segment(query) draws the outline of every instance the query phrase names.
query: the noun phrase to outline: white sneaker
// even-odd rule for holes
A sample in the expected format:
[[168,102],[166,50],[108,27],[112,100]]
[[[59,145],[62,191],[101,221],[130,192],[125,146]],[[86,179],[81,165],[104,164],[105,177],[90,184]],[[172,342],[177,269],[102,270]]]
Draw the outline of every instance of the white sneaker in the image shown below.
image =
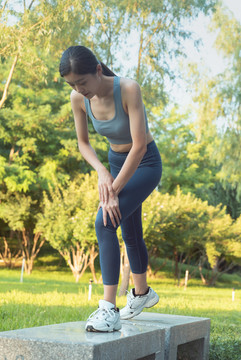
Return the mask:
[[85,330],[90,332],[94,332],[98,331],[103,332],[111,332],[116,330],[120,330],[122,326],[120,322],[120,317],[119,308],[115,309],[115,305],[105,300],[99,300],[99,305],[98,309],[91,314],[87,320],[85,327]]
[[129,319],[141,313],[144,308],[149,308],[153,306],[158,303],[159,299],[159,297],[155,291],[150,287],[149,288],[149,292],[145,295],[140,295],[134,296],[134,289],[130,289],[132,290],[127,294],[127,304],[124,308],[120,310],[120,319],[123,320]]

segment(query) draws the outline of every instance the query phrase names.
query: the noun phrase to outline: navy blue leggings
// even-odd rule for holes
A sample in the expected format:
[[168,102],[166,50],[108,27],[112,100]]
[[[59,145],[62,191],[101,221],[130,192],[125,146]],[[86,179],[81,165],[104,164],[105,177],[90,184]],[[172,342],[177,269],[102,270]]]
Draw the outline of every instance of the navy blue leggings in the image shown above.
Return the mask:
[[[128,257],[132,273],[139,274],[146,272],[148,263],[148,255],[145,243],[143,239],[142,224],[142,203],[156,187],[160,181],[162,173],[162,163],[160,154],[154,140],[147,145],[147,151],[143,157],[137,169],[131,178],[119,194],[119,206],[122,217],[120,224],[122,233],[122,237],[125,243]],[[103,223],[103,215],[101,207],[96,218],[95,226],[99,247],[99,254],[103,283],[105,285],[115,285],[119,283],[120,263],[120,249],[118,239],[116,233],[116,229],[112,224],[108,214],[106,228]],[[118,174],[128,154],[116,152],[110,148],[108,155],[109,162],[112,176],[115,178]]]

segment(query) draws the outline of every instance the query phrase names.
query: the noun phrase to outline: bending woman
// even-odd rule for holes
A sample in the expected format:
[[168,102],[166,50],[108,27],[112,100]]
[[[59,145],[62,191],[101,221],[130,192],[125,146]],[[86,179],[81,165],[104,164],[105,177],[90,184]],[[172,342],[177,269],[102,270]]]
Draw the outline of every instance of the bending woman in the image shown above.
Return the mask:
[[[148,255],[145,243],[143,239],[141,213],[142,203],[156,187],[161,179],[162,165],[160,154],[149,130],[145,108],[143,104],[140,87],[136,81],[116,76],[108,67],[98,60],[91,50],[83,46],[70,46],[62,55],[60,63],[60,74],[73,89],[70,95],[80,153],[85,159],[98,173],[99,205],[95,224],[96,234],[98,239],[100,264],[104,288],[104,299],[99,300],[99,308],[90,315],[86,323],[86,331],[112,331],[121,329],[120,319],[129,319],[137,315],[145,308],[152,307],[159,301],[159,297],[153,289],[147,285],[146,274],[148,262]],[[116,295],[118,286],[120,269],[120,250],[116,230],[120,224],[122,235],[126,247],[135,287],[127,294],[127,305],[119,311],[116,305]],[[90,117],[97,132],[106,137],[110,143],[108,155],[110,167],[110,173],[99,160],[95,152],[89,143],[87,118],[86,113]]]

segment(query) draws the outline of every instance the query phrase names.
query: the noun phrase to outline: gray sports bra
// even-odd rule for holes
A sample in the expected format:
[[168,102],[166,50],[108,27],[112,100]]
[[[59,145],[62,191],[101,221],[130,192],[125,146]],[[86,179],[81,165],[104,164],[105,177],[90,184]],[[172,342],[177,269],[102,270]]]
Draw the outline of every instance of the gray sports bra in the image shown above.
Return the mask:
[[[91,118],[93,125],[96,131],[100,134],[107,137],[108,141],[113,144],[127,144],[132,142],[130,130],[130,126],[129,117],[124,110],[122,104],[120,84],[120,78],[116,76],[114,78],[114,88],[113,90],[115,106],[115,115],[112,119],[108,120],[97,120],[93,115],[91,108],[89,99],[85,98],[84,99],[86,110],[87,115]],[[146,132],[147,134],[149,129],[148,124],[145,106],[144,105],[144,109],[146,128]]]

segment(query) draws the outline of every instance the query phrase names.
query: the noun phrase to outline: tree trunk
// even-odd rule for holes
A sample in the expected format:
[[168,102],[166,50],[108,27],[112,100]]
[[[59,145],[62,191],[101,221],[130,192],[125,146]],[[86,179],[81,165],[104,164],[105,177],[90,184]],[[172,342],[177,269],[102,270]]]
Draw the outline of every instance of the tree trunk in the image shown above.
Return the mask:
[[136,77],[137,81],[139,81],[140,71],[141,66],[141,62],[143,47],[143,28],[141,28],[140,42],[139,44],[138,59],[138,63],[136,73]]
[[29,275],[30,275],[33,269],[33,260],[34,260],[33,258],[29,258],[29,260],[28,258],[26,262],[25,260],[25,272]]
[[90,251],[90,256],[89,265],[92,275],[94,283],[97,284],[98,281],[97,280],[95,269],[94,263],[95,259],[98,255],[98,252],[95,251],[95,247],[94,245],[90,248],[89,253]]
[[118,296],[120,296],[125,295],[127,290],[128,290],[130,275],[130,266],[126,250],[126,246],[125,248],[124,262],[123,273],[122,282],[120,288]]
[[219,274],[218,268],[219,270],[219,263],[222,261],[222,258],[221,261],[220,261],[218,257],[216,257],[216,261],[215,264],[212,269],[210,278],[207,283],[208,286],[214,286],[220,273]]
[[162,264],[162,265],[157,268],[155,268],[153,275],[154,278],[156,274],[159,270],[160,271],[163,267],[164,268],[167,262],[167,260],[165,260]]
[[153,274],[152,271],[150,264],[148,264],[147,271],[147,277],[152,278],[155,276]]
[[8,78],[4,88],[4,93],[3,91],[2,99],[0,101],[0,109],[1,109],[3,105],[6,100],[7,96],[7,92],[12,78],[13,72],[17,63],[18,57],[18,55],[16,55],[13,62]]
[[179,260],[180,266],[178,266],[178,285],[177,283],[178,287],[182,286],[180,285],[181,279],[181,274],[183,265],[186,261],[187,257],[183,258],[184,255],[183,251],[180,255],[180,259]]
[[174,247],[173,253],[174,257],[175,265],[174,275],[175,279],[178,279],[178,253],[176,249],[176,247]]
[[77,283],[89,265],[89,254],[84,252],[84,248],[81,248],[79,243],[77,241],[75,249],[74,246],[71,246],[70,250],[59,250],[59,253],[64,257],[74,276],[76,283]]
[[206,285],[206,280],[202,273],[202,266],[200,261],[198,267],[199,268],[200,278],[201,276],[202,283]]
[[[33,267],[34,261],[37,255],[45,242],[45,238],[44,238],[38,243],[39,240],[41,236],[40,232],[34,234],[32,243],[31,245],[31,235],[24,228],[21,232],[22,234],[22,241],[20,241],[20,237],[18,234],[18,237],[23,257],[25,257],[25,271],[27,274],[31,274]],[[31,247],[32,244],[32,248]]]
[[21,250],[16,251],[15,254],[12,254],[12,253],[8,245],[8,244],[7,240],[5,236],[3,236],[4,247],[3,247],[1,252],[0,250],[0,259],[2,259],[6,267],[11,268],[13,268],[14,267],[16,262],[21,256]]
[[[216,260],[214,265],[212,269],[210,270],[212,271],[208,271],[208,274],[205,279],[205,285],[210,286],[215,285],[216,279],[217,281],[218,273],[218,266],[219,260],[217,256],[216,259]],[[200,267],[202,271],[202,268],[200,264],[199,267],[200,270]],[[202,279],[203,280],[204,276]],[[210,277],[209,275],[210,273]]]

